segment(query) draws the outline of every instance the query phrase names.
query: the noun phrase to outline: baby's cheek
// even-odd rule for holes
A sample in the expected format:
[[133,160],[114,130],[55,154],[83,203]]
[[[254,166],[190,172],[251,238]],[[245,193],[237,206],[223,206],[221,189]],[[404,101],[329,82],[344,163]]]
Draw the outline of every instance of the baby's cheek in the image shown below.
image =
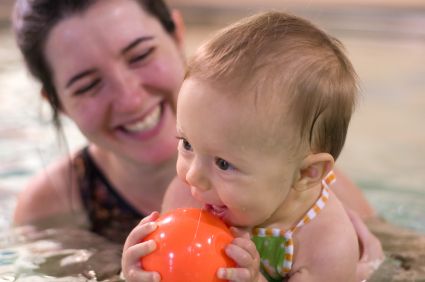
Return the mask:
[[181,156],[178,156],[178,158],[176,164],[176,169],[178,178],[184,182],[186,182],[187,165],[186,165],[184,160],[183,160]]

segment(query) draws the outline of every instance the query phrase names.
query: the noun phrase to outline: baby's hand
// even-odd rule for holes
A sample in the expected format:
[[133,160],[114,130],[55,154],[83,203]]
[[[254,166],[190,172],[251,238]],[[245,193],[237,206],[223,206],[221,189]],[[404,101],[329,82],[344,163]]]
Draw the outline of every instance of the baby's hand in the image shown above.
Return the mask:
[[361,256],[357,266],[357,281],[364,281],[369,278],[385,259],[381,243],[377,237],[372,234],[357,213],[347,208],[346,207],[347,213],[356,231],[359,241],[361,249]]
[[234,268],[220,268],[217,273],[218,278],[221,279],[238,282],[259,281],[265,281],[259,270],[260,264],[260,258],[255,246],[255,245],[250,238],[249,233],[240,230],[234,227],[231,227],[231,231],[232,231],[235,238],[232,243],[227,246],[225,250],[226,254],[235,261],[238,267]]
[[150,253],[156,249],[156,243],[152,240],[139,243],[140,241],[156,229],[158,225],[154,222],[159,216],[159,212],[154,212],[142,220],[130,233],[126,240],[123,250],[123,254],[121,263],[122,267],[122,274],[127,282],[139,282],[143,281],[150,282],[160,282],[160,273],[143,271],[140,265],[140,258]]

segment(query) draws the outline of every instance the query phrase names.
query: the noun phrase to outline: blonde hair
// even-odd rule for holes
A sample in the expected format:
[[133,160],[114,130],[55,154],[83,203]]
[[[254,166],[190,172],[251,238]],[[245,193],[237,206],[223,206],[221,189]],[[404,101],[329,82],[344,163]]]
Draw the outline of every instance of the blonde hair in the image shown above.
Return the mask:
[[255,93],[255,101],[266,99],[275,105],[277,100],[286,105],[285,109],[289,109],[291,120],[299,128],[300,138],[306,141],[314,152],[328,152],[336,159],[340,153],[344,144],[349,123],[354,107],[358,89],[356,74],[350,62],[343,52],[341,43],[304,19],[281,12],[266,12],[244,19],[224,29],[203,45],[189,62],[186,77],[193,77],[237,90],[232,93]]

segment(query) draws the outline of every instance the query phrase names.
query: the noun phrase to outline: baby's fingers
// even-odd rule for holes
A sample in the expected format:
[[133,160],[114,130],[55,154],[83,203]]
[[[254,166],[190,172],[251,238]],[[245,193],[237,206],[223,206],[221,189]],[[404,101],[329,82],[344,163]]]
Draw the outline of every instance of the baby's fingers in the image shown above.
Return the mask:
[[253,278],[250,271],[248,269],[244,268],[220,268],[217,273],[218,278],[221,279],[225,280],[241,282],[248,281],[253,281]]
[[151,272],[141,271],[139,267],[138,269],[136,266],[131,267],[127,273],[128,274],[124,274],[124,277],[127,282],[158,282],[162,279],[160,279],[160,275],[156,272]]
[[357,281],[365,281],[372,276],[373,272],[377,270],[383,261],[379,259],[378,259],[374,261],[370,261],[364,262],[360,261],[357,266],[357,270],[356,272],[357,277]]
[[226,254],[235,261],[239,268],[220,268],[217,274],[220,279],[226,279],[232,281],[254,281],[258,278],[259,274],[259,256],[254,244],[250,239],[244,238],[239,237],[234,239],[231,244],[228,245],[225,250]]
[[[143,271],[140,266],[140,258],[150,253],[156,249],[156,244],[153,240],[149,240],[144,242],[131,246],[124,252],[122,262],[122,269],[124,277],[129,281],[160,281],[158,280],[151,280],[156,278],[154,274]],[[138,280],[133,277],[140,277],[143,276],[145,280]]]
[[230,230],[234,236],[235,237],[239,237],[243,238],[250,239],[249,231],[245,229],[235,227],[231,226],[233,227],[230,227]]
[[[133,230],[128,237],[125,244],[121,263],[122,267],[122,271],[125,278],[129,281],[139,281],[138,279],[142,276],[144,277],[142,281],[158,281],[160,280],[155,280],[155,276],[151,276],[154,274],[142,274],[143,272],[140,266],[140,258],[150,253],[156,249],[156,245],[153,240],[149,240],[144,242],[139,242],[158,227],[155,222],[151,222],[158,216],[153,214],[147,217],[137,226]],[[139,277],[137,278],[131,279],[128,277]]]
[[138,243],[145,237],[156,229],[157,225],[152,221],[154,221],[159,217],[159,213],[157,212],[153,212],[148,216],[142,219],[140,223],[132,230],[128,236],[124,245],[123,250],[126,251],[129,247],[134,245]]
[[141,257],[145,256],[152,252],[156,249],[156,245],[155,241],[151,240],[149,240],[135,245],[128,248],[124,254],[125,258],[122,262],[123,266],[124,269],[125,267],[125,263],[128,262],[131,264],[135,264],[139,265],[138,263]]
[[251,240],[243,238],[235,238],[232,243],[227,246],[225,250],[226,254],[231,258],[241,267],[245,267],[249,268],[258,266],[259,262],[259,255],[256,249],[255,245]]

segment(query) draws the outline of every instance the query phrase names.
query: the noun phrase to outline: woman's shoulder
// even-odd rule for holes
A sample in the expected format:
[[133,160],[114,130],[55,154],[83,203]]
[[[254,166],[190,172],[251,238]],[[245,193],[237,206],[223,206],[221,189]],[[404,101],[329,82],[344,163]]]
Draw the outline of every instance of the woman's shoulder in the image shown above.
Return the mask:
[[77,187],[77,176],[74,170],[74,161],[77,155],[78,157],[80,150],[69,155],[60,158],[53,162],[30,179],[26,186],[20,193],[15,211],[14,222],[17,224],[25,224],[34,222],[40,219],[54,214],[67,213],[81,209],[80,199]]

